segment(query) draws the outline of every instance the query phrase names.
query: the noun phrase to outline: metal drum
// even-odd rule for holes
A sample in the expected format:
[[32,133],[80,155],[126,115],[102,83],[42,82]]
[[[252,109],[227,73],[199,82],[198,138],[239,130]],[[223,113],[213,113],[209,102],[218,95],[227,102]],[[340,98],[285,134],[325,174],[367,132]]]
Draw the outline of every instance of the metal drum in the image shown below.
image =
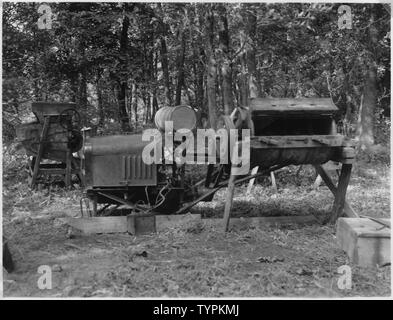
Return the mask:
[[155,124],[158,129],[165,132],[165,121],[173,121],[173,130],[186,129],[193,130],[196,126],[197,119],[195,111],[189,106],[185,105],[181,105],[173,107],[163,107],[158,110],[155,116]]

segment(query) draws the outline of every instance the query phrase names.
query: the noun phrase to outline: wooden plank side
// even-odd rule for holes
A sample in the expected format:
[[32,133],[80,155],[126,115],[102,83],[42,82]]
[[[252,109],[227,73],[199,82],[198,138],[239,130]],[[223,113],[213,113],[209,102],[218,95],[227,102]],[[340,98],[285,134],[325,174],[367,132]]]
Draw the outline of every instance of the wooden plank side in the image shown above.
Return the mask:
[[186,213],[188,214],[172,215],[157,215],[156,218],[156,231],[159,232],[178,225],[181,224],[189,222],[201,220],[201,214],[194,214]]
[[[309,215],[305,216],[289,216],[267,217],[251,217],[231,218],[229,224],[229,228],[236,227],[253,227],[262,228],[267,227],[284,225],[293,224],[308,224],[318,222],[314,216]],[[201,220],[208,225],[217,226],[222,225],[222,220],[215,218],[207,218]]]
[[39,172],[41,159],[43,155],[45,146],[45,142],[48,132],[50,124],[50,118],[46,117],[44,121],[43,128],[41,132],[39,146],[36,158],[35,163],[33,174],[31,182],[31,187],[33,188],[35,187],[38,175]]
[[[65,221],[71,226],[87,234],[102,233],[118,233],[127,232],[127,216],[122,216],[120,217],[103,217],[81,218],[64,218]],[[269,217],[253,217],[231,218],[229,225],[231,227],[269,227],[277,225],[298,224],[305,224],[314,223],[318,221],[312,216],[291,216]],[[156,215],[156,231],[161,232],[173,227],[181,225],[188,222],[201,221],[209,225],[220,227],[222,226],[222,220],[217,218],[210,218],[202,219],[200,214],[189,214],[175,215]]]
[[[351,262],[366,267],[374,267],[378,265],[383,265],[390,262],[390,228],[381,228],[381,224],[366,218],[339,218],[337,222],[337,227],[336,234],[339,247],[346,252]],[[382,219],[387,222],[391,220],[386,219]]]
[[[100,233],[118,233],[131,231],[127,229],[130,228],[129,224],[127,220],[127,216],[118,216],[116,217],[102,217],[80,218],[65,218],[67,223],[71,226],[87,234]],[[156,230],[158,232],[163,231],[171,227],[184,223],[192,221],[196,221],[201,219],[201,214],[187,214],[177,215],[159,215],[155,216]],[[136,232],[137,230],[134,232],[140,234],[140,232]],[[154,228],[151,228],[153,233]]]
[[80,218],[68,218],[68,224],[76,229],[81,231],[86,234],[103,233],[116,233],[127,232],[127,216],[119,216],[117,217],[102,217]]
[[376,237],[371,238],[359,237],[357,245],[357,260],[354,262],[362,266],[367,266],[372,267],[385,265],[391,262],[391,247],[390,238],[386,238]]
[[253,111],[253,114],[275,112],[316,112],[333,113],[337,111],[338,109],[334,104],[330,98],[256,98],[250,100],[251,107]]

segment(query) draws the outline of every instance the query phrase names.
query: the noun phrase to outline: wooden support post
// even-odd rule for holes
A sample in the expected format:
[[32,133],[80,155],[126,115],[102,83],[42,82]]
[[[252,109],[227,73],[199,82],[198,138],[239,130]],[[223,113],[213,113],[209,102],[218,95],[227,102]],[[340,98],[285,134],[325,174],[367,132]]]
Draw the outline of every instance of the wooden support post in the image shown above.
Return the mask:
[[[325,172],[333,172],[333,171],[337,173],[337,176],[341,175],[340,174],[340,163],[335,161],[328,161],[327,163],[320,167],[322,167],[323,168]],[[320,174],[317,171],[317,175],[313,185],[313,189],[318,189],[323,180]]]
[[342,214],[344,209],[346,193],[350,178],[352,166],[352,164],[342,164],[341,172],[339,178],[335,199],[333,207],[333,210],[331,218],[331,222],[336,222],[336,221]]
[[224,214],[224,231],[226,232],[228,231],[230,216],[233,200],[234,193],[235,187],[235,182],[236,176],[232,174],[232,169],[231,171],[230,178],[229,178],[227,194],[226,199]]
[[210,187],[211,180],[211,176],[212,176],[214,170],[214,166],[213,164],[209,164],[207,169],[207,173],[205,182],[205,186],[206,188]]
[[322,181],[322,178],[320,174],[317,174],[317,176],[315,180],[313,185],[313,189],[316,190],[318,189]]
[[81,162],[77,163],[79,162],[73,157],[71,157],[72,165],[74,171],[76,171],[76,174],[79,180],[80,185],[81,187],[85,186],[84,177],[82,173],[82,167]]
[[72,154],[70,150],[68,149],[66,153],[66,160],[65,177],[65,184],[67,189],[70,189],[71,185],[71,181],[72,163]]
[[[322,166],[317,165],[315,168],[320,177],[321,177],[327,186],[333,194],[336,200],[337,190],[337,189],[334,184],[330,177],[327,173]],[[344,205],[343,209],[345,213],[348,217],[357,218],[359,218],[359,216],[354,210],[349,203],[345,201],[345,195],[344,197]]]
[[97,216],[97,209],[98,195],[96,194],[94,195],[92,200],[93,204],[92,216],[95,217]]
[[278,193],[276,181],[274,173],[274,171],[270,171],[270,175],[273,189],[274,193],[276,194]]
[[44,121],[43,128],[41,133],[39,145],[37,155],[35,161],[32,179],[31,182],[31,187],[34,188],[36,184],[36,181],[38,176],[41,159],[43,155],[46,140],[50,122],[50,116],[45,116]]
[[[249,182],[247,189],[247,195],[250,195],[254,184],[255,182],[255,178],[252,178]],[[256,166],[252,169],[251,174],[252,175],[253,175],[257,174],[259,167],[260,166]]]

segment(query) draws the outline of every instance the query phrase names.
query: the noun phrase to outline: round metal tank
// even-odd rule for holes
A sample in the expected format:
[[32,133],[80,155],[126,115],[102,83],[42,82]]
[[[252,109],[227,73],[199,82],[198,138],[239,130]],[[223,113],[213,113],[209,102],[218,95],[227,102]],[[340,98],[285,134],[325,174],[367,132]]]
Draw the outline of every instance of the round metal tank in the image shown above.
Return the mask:
[[196,126],[196,122],[197,120],[195,111],[189,106],[185,105],[181,105],[173,107],[163,107],[158,110],[155,116],[155,124],[158,129],[165,132],[165,121],[173,121],[173,130],[186,129],[193,130]]

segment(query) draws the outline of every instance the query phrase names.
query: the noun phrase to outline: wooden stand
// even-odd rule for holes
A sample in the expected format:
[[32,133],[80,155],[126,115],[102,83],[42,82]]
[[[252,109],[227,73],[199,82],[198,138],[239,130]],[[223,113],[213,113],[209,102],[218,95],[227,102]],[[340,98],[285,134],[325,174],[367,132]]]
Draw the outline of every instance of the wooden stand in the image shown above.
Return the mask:
[[[273,190],[276,195],[278,192],[275,176],[274,171],[271,171],[270,174],[271,181]],[[253,179],[250,179],[247,189],[247,195],[250,195],[255,182],[255,178],[251,178]],[[253,168],[251,172],[251,175],[256,175],[259,169],[259,166],[257,166]]]
[[[71,150],[67,149],[65,164],[46,165],[41,163],[41,161],[43,158],[45,147],[47,141],[49,128],[53,117],[58,117],[57,116],[44,116],[44,122],[42,131],[40,137],[39,145],[37,154],[34,161],[34,168],[32,173],[31,188],[35,188],[37,185],[37,180],[39,175],[43,175],[64,174],[66,187],[69,188],[71,187],[71,174],[79,174],[78,166],[75,159],[73,158]],[[74,169],[72,168],[74,165]]]
[[230,178],[228,184],[228,189],[227,193],[225,206],[224,213],[224,230],[227,231],[229,226],[230,215],[232,206],[233,198],[235,187],[235,182],[236,176],[232,174],[232,169],[231,172]]
[[[321,165],[315,165],[316,170],[328,187],[333,194],[335,198],[331,216],[329,221],[334,222],[345,213],[349,217],[357,218],[359,217],[353,209],[345,200],[347,188],[349,183],[352,166],[351,160],[346,163],[346,161],[343,161],[338,183],[337,188],[334,184],[330,177]],[[223,223],[225,233],[228,230],[235,186],[236,177],[231,171],[230,178],[228,184],[228,188],[225,205]]]
[[346,193],[349,182],[352,164],[347,164],[343,163],[342,166],[341,172],[339,176],[338,186],[336,187],[328,174],[322,166],[317,165],[315,168],[317,172],[330,190],[333,194],[335,198],[331,217],[330,221],[334,222],[344,213],[349,217],[356,218],[360,217],[353,209],[345,200]]
[[[328,173],[335,174],[333,173],[337,173],[338,177],[340,174],[340,163],[330,161],[323,165],[324,170]],[[319,173],[317,171],[317,176],[313,184],[313,189],[317,190],[321,184],[323,180]]]

